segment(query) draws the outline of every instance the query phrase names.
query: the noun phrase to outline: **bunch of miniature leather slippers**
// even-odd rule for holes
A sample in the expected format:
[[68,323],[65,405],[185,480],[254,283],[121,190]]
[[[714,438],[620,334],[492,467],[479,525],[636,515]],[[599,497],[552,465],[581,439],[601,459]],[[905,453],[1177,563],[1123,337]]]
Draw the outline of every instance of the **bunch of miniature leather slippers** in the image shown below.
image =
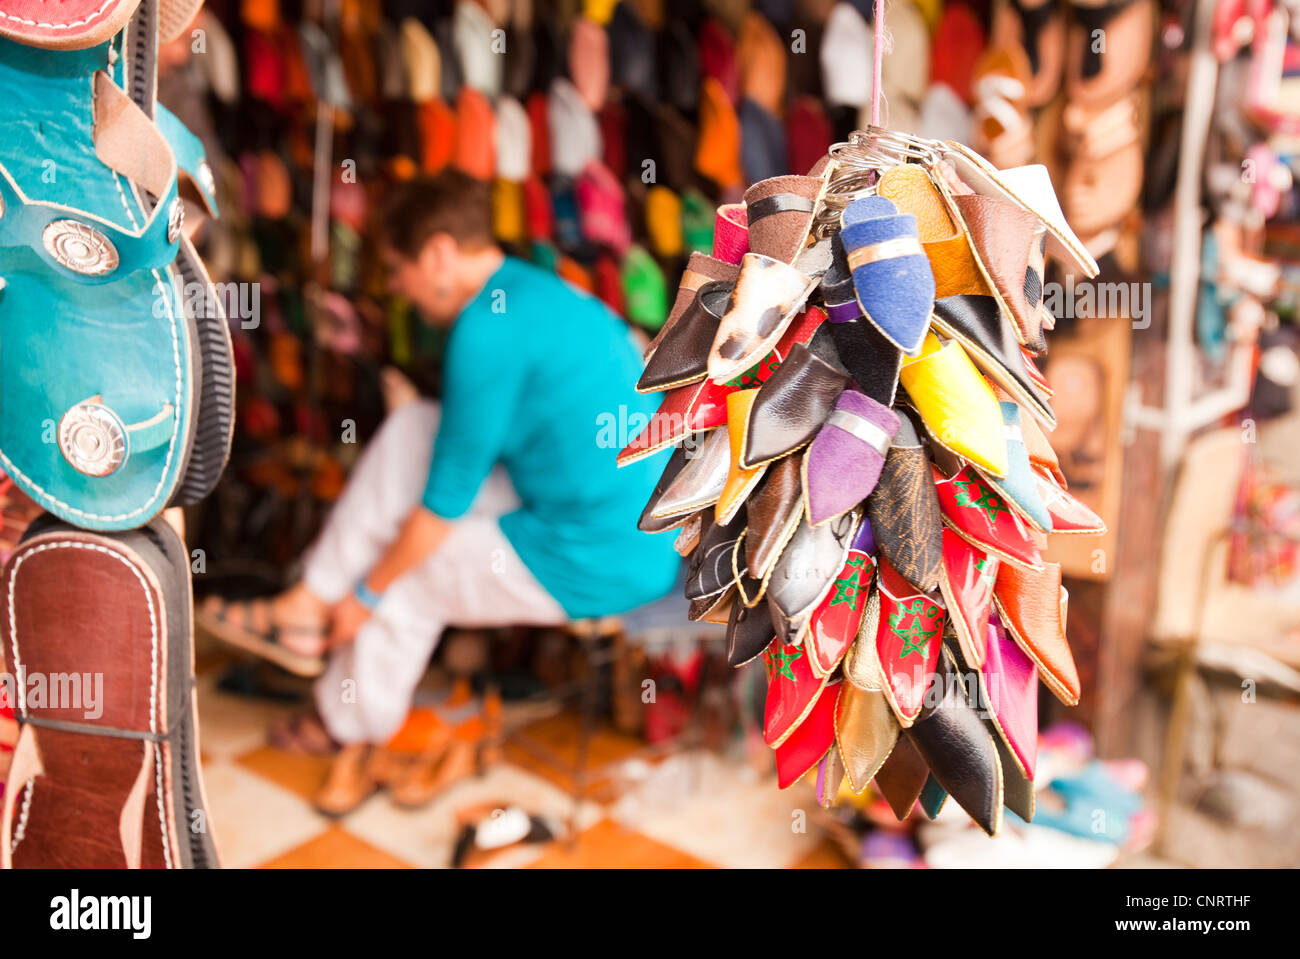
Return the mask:
[[719,208],[713,256],[695,253],[684,271],[669,320],[653,342],[637,390],[664,393],[660,410],[617,457],[623,463],[674,448],[638,524],[646,532],[676,531],[676,549],[688,559],[686,591],[692,619],[726,624],[728,661],[736,667],[762,656],[769,677],[763,729],[784,789],[815,770],[819,800],[829,806],[843,781],[858,794],[873,781],[901,820],[917,804],[934,816],[949,795],[990,835],[999,829],[1003,806],[1031,819],[1037,736],[1037,680],[1068,705],[1078,702],[1081,684],[1065,635],[1066,601],[1060,567],[1042,559],[1047,535],[1104,533],[1104,522],[1070,493],[1046,434],[1055,427],[1050,386],[1034,364],[1053,322],[1041,303],[1044,257],[1053,254],[1068,268],[1093,276],[1097,266],[1066,223],[1044,167],[997,170],[967,147],[870,128],[835,146],[807,176],[779,176],[750,186],[742,203]]

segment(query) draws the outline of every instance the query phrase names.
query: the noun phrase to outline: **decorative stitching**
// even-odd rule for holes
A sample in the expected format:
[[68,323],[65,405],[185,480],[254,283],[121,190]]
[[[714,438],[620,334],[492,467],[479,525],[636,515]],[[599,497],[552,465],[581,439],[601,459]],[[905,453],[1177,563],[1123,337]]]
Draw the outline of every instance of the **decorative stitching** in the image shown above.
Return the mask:
[[[24,562],[30,557],[45,551],[61,548],[68,548],[88,550],[110,556],[130,569],[144,592],[149,612],[151,635],[151,672],[149,726],[151,733],[156,733],[157,688],[158,674],[158,622],[152,593],[138,566],[125,554],[98,544],[74,540],[58,540],[40,544],[15,556],[8,574],[7,593],[8,617],[15,675],[21,675],[21,658],[19,652],[14,597],[17,574]],[[157,791],[156,795],[166,866],[172,869],[172,864],[163,805],[161,784],[162,780],[161,750],[155,750]],[[26,815],[34,789],[29,789],[25,798],[23,816],[19,827],[25,829]],[[22,836],[16,834],[13,845],[15,850]]]
[[21,787],[25,790],[23,803],[20,813],[20,817],[11,842],[10,855],[15,851],[25,835],[25,830],[29,816],[32,797],[34,790],[33,785],[35,777],[31,777]]
[[0,11],[0,17],[26,26],[37,27],[59,30],[64,30],[86,25],[95,21],[109,8],[118,4],[122,0],[105,0],[102,6],[85,18],[75,21],[56,23],[30,20]]

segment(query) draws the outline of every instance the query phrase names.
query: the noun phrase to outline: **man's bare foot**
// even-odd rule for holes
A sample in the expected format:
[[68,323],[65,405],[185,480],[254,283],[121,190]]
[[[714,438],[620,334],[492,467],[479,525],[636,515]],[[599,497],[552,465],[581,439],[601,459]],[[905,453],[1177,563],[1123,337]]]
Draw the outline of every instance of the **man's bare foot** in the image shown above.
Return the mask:
[[274,625],[282,627],[303,627],[324,630],[327,624],[329,615],[329,606],[302,583],[298,583],[271,599],[271,614]]

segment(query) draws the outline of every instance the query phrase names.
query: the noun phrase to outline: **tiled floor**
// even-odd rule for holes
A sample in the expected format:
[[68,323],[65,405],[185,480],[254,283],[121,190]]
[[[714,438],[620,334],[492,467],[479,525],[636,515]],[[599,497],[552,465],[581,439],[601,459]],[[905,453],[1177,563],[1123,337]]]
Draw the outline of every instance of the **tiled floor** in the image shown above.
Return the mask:
[[[223,863],[231,867],[296,868],[444,867],[449,865],[457,832],[457,810],[484,803],[516,804],[546,820],[560,836],[574,810],[569,775],[546,766],[518,746],[508,745],[504,760],[480,777],[460,782],[419,811],[403,810],[380,793],[337,822],[314,812],[309,799],[325,778],[328,760],[285,753],[266,744],[265,727],[290,709],[218,691],[215,670],[201,670],[199,685],[202,753],[209,810]],[[563,868],[842,867],[848,864],[839,850],[814,827],[802,831],[800,811],[812,804],[811,789],[776,790],[774,779],[759,775],[743,763],[726,761],[711,754],[678,755],[653,766],[642,761],[623,765],[642,745],[638,741],[601,728],[590,740],[591,768],[597,769],[576,812],[576,835],[542,845],[511,848],[493,861],[493,867]],[[577,718],[560,714],[527,722],[526,733],[562,760],[573,761]]]

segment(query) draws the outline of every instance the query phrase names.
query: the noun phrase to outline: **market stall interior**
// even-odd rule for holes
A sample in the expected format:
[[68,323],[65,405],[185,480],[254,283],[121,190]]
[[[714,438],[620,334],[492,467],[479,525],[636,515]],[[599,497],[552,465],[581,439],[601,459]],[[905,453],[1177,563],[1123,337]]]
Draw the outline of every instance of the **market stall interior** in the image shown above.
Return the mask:
[[[1,851],[5,866],[314,867],[955,867],[1292,866],[1300,864],[1300,467],[1296,314],[1300,10],[1273,0],[418,0],[150,0],[110,3],[61,31],[0,0],[0,75],[8,133],[0,147],[0,365],[5,684],[0,692]],[[434,529],[426,582],[379,572],[420,536],[409,516],[425,513]],[[87,676],[75,709],[32,677]]]

